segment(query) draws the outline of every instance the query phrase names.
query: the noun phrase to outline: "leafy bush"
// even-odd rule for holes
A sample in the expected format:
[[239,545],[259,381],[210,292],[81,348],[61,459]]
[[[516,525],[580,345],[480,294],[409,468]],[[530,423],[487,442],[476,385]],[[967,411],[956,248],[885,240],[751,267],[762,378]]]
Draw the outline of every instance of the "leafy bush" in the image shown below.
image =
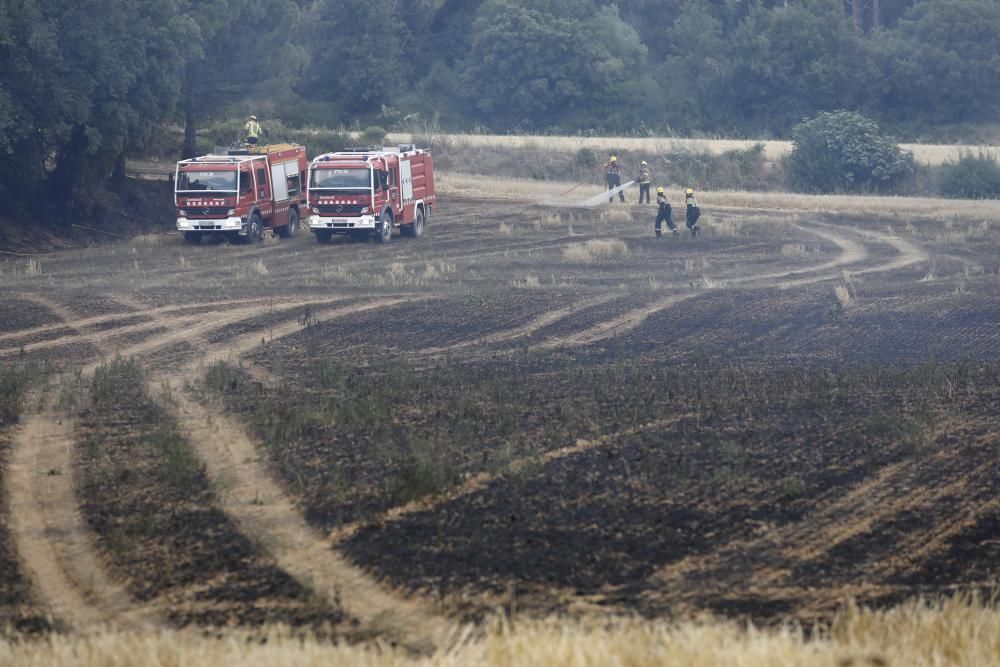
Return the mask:
[[995,158],[988,154],[981,152],[977,156],[970,153],[962,154],[958,161],[947,163],[941,167],[938,191],[942,196],[954,198],[979,199],[1000,199],[1000,165]]
[[594,151],[588,147],[581,147],[577,152],[575,158],[575,164],[580,167],[587,168],[592,168],[597,166],[598,160]]
[[821,113],[814,118],[799,124],[793,130],[793,147],[789,162],[791,183],[794,190],[812,192],[843,192],[876,191],[888,189],[913,171],[912,155],[901,150],[894,140],[881,132],[876,123],[855,112],[838,111],[830,113]]

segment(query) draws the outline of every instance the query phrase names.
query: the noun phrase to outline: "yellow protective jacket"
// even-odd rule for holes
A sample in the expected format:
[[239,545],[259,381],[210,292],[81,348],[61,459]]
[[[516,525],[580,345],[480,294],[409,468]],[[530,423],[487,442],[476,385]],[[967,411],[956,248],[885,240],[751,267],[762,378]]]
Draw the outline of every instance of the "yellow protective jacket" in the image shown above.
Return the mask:
[[255,120],[249,120],[245,123],[244,130],[245,128],[245,133],[248,138],[258,138],[260,135],[262,130],[261,126],[259,122]]

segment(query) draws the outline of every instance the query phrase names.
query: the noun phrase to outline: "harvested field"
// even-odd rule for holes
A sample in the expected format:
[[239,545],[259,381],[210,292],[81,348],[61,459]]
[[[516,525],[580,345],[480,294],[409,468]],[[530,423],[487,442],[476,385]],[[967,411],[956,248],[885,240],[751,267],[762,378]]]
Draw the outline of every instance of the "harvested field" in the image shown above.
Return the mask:
[[[255,246],[182,246],[176,238],[67,251],[45,256],[44,277],[6,269],[0,356],[6,370],[35,359],[62,373],[41,400],[13,408],[32,428],[10,434],[0,478],[16,506],[39,513],[0,530],[0,563],[33,561],[1,582],[0,619],[50,612],[65,627],[130,626],[252,627],[277,622],[356,641],[377,637],[425,654],[448,645],[451,627],[502,611],[519,623],[562,615],[588,623],[623,615],[645,616],[646,628],[711,615],[779,627],[790,619],[817,630],[834,619],[846,598],[884,609],[921,595],[990,594],[999,585],[1000,445],[1000,220],[995,205],[714,193],[703,196],[703,235],[653,238],[653,206],[619,205],[592,210],[554,205],[543,189],[508,197],[524,184],[442,175],[448,195],[420,240],[318,244],[307,235]],[[96,576],[118,588],[105,596],[87,586]]]

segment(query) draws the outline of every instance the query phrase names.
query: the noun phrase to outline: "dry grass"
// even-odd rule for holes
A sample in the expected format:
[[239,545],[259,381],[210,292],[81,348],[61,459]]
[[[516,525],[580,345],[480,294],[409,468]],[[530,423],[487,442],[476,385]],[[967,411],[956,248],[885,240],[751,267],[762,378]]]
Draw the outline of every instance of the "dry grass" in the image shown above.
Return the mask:
[[629,208],[619,207],[612,207],[601,212],[600,217],[600,221],[604,223],[627,223],[632,221],[632,215]]
[[625,242],[618,239],[593,239],[583,243],[574,243],[563,247],[563,258],[567,261],[581,263],[590,263],[608,259],[626,256],[628,252],[628,247]]
[[80,636],[56,635],[40,640],[11,640],[0,642],[0,664],[12,667],[36,667],[56,665],[136,667],[157,666],[214,667],[232,664],[247,667],[305,667],[325,665],[352,665],[372,667],[512,667],[628,665],[634,667],[671,664],[691,667],[725,665],[756,667],[784,665],[808,665],[818,667],[897,665],[911,667],[986,667],[1000,663],[1000,610],[975,600],[959,598],[932,604],[913,602],[879,613],[848,606],[829,627],[808,638],[793,627],[763,630],[742,627],[734,623],[706,621],[674,624],[636,620],[567,622],[554,620],[513,624],[495,623],[480,639],[470,630],[458,634],[454,644],[428,657],[415,657],[385,644],[345,646],[298,638],[279,628],[268,632],[267,641],[234,634],[217,637],[196,631],[124,632],[92,633]]
[[[574,153],[584,146],[593,149],[599,154],[623,151],[651,154],[663,154],[673,152],[703,152],[718,154],[733,150],[745,150],[757,144],[764,144],[764,159],[772,161],[780,160],[791,152],[792,145],[791,141],[668,138],[662,137],[582,137],[560,136],[523,136],[456,134],[446,134],[439,137],[454,148],[525,148]],[[916,161],[930,165],[937,165],[956,160],[964,153],[981,151],[1000,158],[1000,146],[941,145],[937,144],[900,144],[902,149],[912,152]],[[412,135],[404,133],[390,134],[388,144],[412,142]]]
[[[791,212],[806,213],[846,213],[872,218],[890,218],[903,220],[972,221],[976,230],[983,230],[1000,221],[1000,208],[991,200],[960,200],[931,198],[840,195],[815,195],[724,190],[700,192],[698,196],[702,210],[753,209],[774,211],[783,214]],[[495,178],[456,173],[443,172],[437,175],[438,190],[444,194],[479,196],[532,202],[544,206],[574,207],[587,198],[603,191],[602,187],[595,184],[581,185],[569,195],[559,196],[574,186],[570,183],[554,181],[537,181],[529,179]],[[611,209],[628,214],[635,208],[651,212],[651,207],[616,202]],[[671,192],[672,202],[683,202],[682,194]]]

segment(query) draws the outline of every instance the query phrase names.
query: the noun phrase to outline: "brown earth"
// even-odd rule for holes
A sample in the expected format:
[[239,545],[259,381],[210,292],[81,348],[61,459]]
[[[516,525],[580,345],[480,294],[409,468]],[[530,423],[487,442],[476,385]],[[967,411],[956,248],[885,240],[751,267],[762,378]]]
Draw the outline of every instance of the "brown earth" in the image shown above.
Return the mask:
[[[121,352],[148,370],[147,393],[166,386],[181,398],[158,407],[179,421],[182,442],[206,465],[205,485],[230,491],[185,498],[184,511],[212,517],[208,534],[194,521],[176,536],[198,544],[122,561],[100,539],[89,542],[108,579],[127,582],[144,568],[183,572],[180,553],[226,552],[249,539],[269,569],[263,577],[242,558],[223,561],[227,576],[127,584],[126,619],[149,598],[251,600],[255,609],[285,608],[301,588],[317,590],[322,604],[362,619],[358,635],[380,634],[422,649],[421,635],[439,644],[449,621],[480,617],[498,606],[533,613],[606,610],[682,616],[703,610],[764,620],[825,618],[847,595],[881,605],[915,594],[997,586],[1000,442],[995,406],[1000,385],[998,222],[878,222],[833,213],[795,216],[706,211],[703,237],[652,238],[652,208],[630,207],[631,219],[477,199],[447,200],[421,240],[316,244],[311,236],[253,246],[186,246],[169,237],[54,253],[30,267],[16,256],[0,264],[9,295],[2,303],[0,354],[8,365],[39,359],[69,377]],[[80,448],[125,452],[142,429],[135,419],[90,418],[58,453],[63,463],[37,462],[29,438],[12,454],[38,466],[25,480],[43,479],[41,465],[64,465],[85,481],[94,464]],[[259,462],[231,466],[194,421],[219,420],[242,448],[258,446]],[[127,498],[94,494],[74,482],[65,488],[97,530]],[[603,237],[625,240],[624,256],[582,259],[565,248]],[[277,483],[257,514],[239,504],[270,471]],[[0,534],[0,553],[17,553],[25,536],[7,520]],[[50,582],[25,583],[35,608],[53,608]],[[222,616],[251,624],[267,618],[226,608]],[[214,624],[208,616],[177,617],[168,605],[168,621]],[[293,524],[301,549],[289,548],[283,526]],[[396,619],[379,613],[393,605],[411,610]],[[152,475],[164,464],[153,458],[143,464]]]

